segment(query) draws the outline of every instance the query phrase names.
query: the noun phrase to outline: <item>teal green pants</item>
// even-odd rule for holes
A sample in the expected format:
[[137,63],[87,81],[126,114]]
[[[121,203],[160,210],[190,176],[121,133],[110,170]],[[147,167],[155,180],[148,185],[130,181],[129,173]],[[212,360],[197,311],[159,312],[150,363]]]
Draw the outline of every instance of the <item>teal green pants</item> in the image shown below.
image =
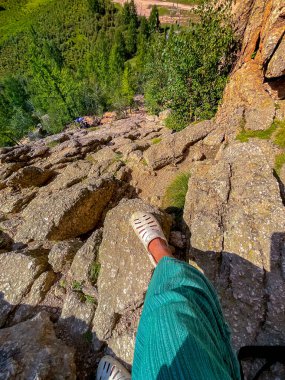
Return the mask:
[[217,295],[213,287],[203,274],[188,264],[172,258],[165,257],[160,261],[155,270],[147,292],[144,306],[137,334],[132,375],[132,380],[240,380],[240,372],[236,356],[231,347],[229,329],[225,322]]

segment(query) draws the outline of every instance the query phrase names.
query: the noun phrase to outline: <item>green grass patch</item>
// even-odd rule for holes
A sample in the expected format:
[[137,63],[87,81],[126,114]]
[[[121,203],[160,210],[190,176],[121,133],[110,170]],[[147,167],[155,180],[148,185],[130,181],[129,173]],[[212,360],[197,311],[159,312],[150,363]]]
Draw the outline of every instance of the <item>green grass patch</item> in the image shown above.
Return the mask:
[[82,284],[78,281],[73,281],[72,285],[72,289],[76,291],[82,291]]
[[60,142],[55,140],[53,141],[51,141],[47,143],[47,145],[50,149],[51,148],[55,147],[60,144]]
[[277,128],[277,126],[274,122],[268,129],[264,130],[260,130],[256,131],[252,130],[243,130],[236,136],[236,140],[238,140],[241,142],[248,142],[249,138],[269,139],[270,139],[273,133]]
[[275,144],[282,148],[285,148],[285,120],[275,120],[273,124],[277,129],[277,131],[275,135],[274,136],[274,144]]
[[123,154],[120,152],[116,152],[115,155],[114,161],[121,161],[123,157]]
[[86,294],[84,294],[86,304],[87,303],[89,303],[94,304],[96,302],[94,297],[90,295]]
[[285,163],[285,151],[284,153],[278,154],[275,158],[275,170],[278,175],[279,175],[282,167]]
[[157,144],[161,142],[163,140],[160,138],[153,138],[151,141],[152,144]]
[[85,160],[86,160],[92,163],[92,164],[96,164],[98,162],[91,154],[87,154],[89,155],[86,155]]
[[94,127],[90,127],[86,130],[89,132],[90,131],[95,131],[100,130],[100,127],[96,126],[92,126]]
[[175,178],[166,190],[163,202],[165,208],[169,207],[173,207],[179,209],[183,209],[184,207],[185,202],[186,194],[188,190],[188,182],[190,177],[190,173],[181,173]]
[[96,284],[98,279],[99,274],[101,266],[101,265],[98,261],[94,261],[91,266],[90,272],[89,275],[90,279],[93,284]]
[[65,289],[66,289],[67,285],[67,281],[63,279],[62,278],[59,282],[59,286]]

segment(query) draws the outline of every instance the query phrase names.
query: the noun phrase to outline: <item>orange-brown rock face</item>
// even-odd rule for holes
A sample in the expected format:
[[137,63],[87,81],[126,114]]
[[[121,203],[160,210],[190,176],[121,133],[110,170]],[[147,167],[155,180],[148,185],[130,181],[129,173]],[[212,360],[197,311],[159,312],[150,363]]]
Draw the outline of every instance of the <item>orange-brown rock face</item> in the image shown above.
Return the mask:
[[224,93],[223,101],[216,118],[217,124],[224,128],[229,137],[234,136],[241,128],[255,130],[265,130],[271,125],[275,118],[284,118],[285,100],[285,6],[284,0],[253,0],[242,1],[238,0],[233,2],[232,9],[233,18],[236,32],[242,39],[241,53]]

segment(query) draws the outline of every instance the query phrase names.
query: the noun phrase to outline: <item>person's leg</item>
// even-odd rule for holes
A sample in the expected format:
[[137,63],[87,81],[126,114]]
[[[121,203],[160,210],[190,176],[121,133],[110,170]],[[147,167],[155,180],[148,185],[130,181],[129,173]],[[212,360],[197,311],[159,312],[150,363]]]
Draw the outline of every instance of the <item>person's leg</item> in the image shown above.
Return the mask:
[[156,263],[158,263],[162,258],[166,256],[169,257],[174,257],[169,247],[165,241],[159,238],[156,238],[150,242],[148,246],[148,249],[154,258]]
[[174,259],[166,243],[159,239],[155,239],[149,244],[148,249],[158,264],[148,289],[136,339],[135,351],[132,375],[132,380],[213,380],[236,379],[240,378],[238,362],[231,348],[229,331],[224,319],[215,290],[203,274],[188,264]]

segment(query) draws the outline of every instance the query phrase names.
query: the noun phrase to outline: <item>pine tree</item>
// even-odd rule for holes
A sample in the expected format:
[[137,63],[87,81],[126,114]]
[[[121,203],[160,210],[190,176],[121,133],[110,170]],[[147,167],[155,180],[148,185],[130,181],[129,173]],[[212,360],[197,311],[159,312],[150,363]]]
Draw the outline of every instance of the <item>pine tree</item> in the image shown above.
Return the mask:
[[137,38],[137,30],[136,25],[134,19],[131,19],[131,20],[125,33],[125,41],[126,49],[128,53],[129,57],[130,57],[136,52]]
[[149,27],[150,33],[153,33],[159,30],[160,26],[159,14],[158,9],[156,5],[155,4],[152,8],[148,22],[149,23]]
[[132,80],[132,76],[131,67],[129,64],[126,64],[124,70],[122,78],[122,85],[121,89],[123,97],[127,105],[130,106],[132,105],[135,93],[133,86]]
[[104,0],[88,0],[89,5],[91,9],[93,12],[101,15],[105,15],[106,11],[105,2]]
[[123,36],[121,31],[119,30],[118,29],[115,35],[114,42],[111,49],[109,57],[109,73],[111,78],[117,80],[119,75],[121,75],[122,72],[124,67],[124,63],[126,58],[126,49]]
[[134,0],[131,0],[129,4],[130,18],[130,22],[133,21],[135,25],[135,27],[138,27],[138,18],[136,6],[134,2]]

